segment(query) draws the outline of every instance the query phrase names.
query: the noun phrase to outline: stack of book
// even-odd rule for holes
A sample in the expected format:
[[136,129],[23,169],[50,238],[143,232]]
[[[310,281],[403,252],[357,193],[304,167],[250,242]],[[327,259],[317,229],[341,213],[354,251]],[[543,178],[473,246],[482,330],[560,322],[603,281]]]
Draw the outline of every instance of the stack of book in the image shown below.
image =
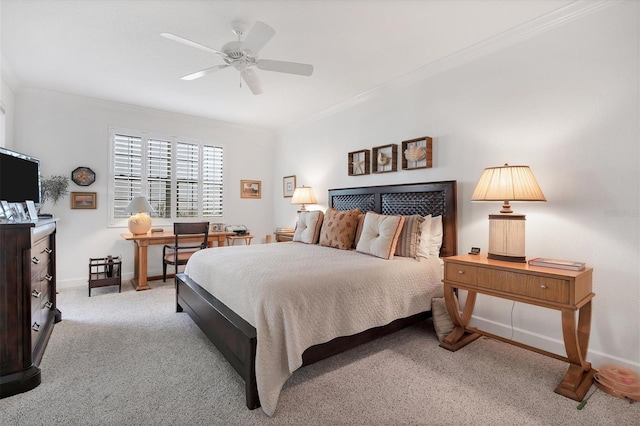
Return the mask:
[[583,262],[570,261],[538,257],[528,260],[529,265],[546,267],[577,271],[585,270],[585,263]]
[[284,227],[277,227],[276,230],[277,233],[293,233],[295,232],[294,228]]

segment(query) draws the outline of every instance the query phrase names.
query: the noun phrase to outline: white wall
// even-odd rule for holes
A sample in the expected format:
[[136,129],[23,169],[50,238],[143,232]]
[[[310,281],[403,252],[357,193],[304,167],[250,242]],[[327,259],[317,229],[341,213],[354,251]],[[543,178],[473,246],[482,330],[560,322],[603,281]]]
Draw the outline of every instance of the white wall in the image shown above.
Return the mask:
[[[395,90],[382,90],[353,107],[280,131],[274,180],[293,173],[299,182],[314,187],[321,209],[326,207],[327,189],[334,188],[455,179],[458,183],[459,253],[465,253],[473,245],[486,252],[488,236],[487,214],[499,211],[499,204],[469,202],[477,180],[484,168],[508,163],[530,165],[549,202],[514,204],[514,211],[527,214],[526,254],[530,257],[541,256],[585,261],[594,267],[594,307],[589,359],[597,366],[610,362],[640,369],[640,268],[639,186],[640,180],[639,127],[639,3],[625,2],[553,29],[505,49],[406,87],[397,85]],[[511,302],[479,296],[474,321],[482,328],[510,337],[513,324],[514,338],[564,355],[559,312],[516,303],[511,321]],[[355,177],[347,176],[347,152],[424,136],[434,137],[434,168]],[[276,226],[294,225],[295,211],[286,199],[276,197],[274,205]]]
[[[90,167],[96,174],[96,182],[88,187],[81,187],[70,182],[70,191],[86,191],[97,192],[97,210],[71,210],[69,196],[54,205],[47,201],[43,209],[59,218],[57,238],[58,259],[57,268],[57,283],[60,288],[87,284],[88,257],[102,257],[110,254],[123,256],[123,278],[131,278],[133,273],[133,243],[123,240],[120,236],[127,228],[108,228],[107,195],[110,147],[108,136],[110,126],[150,131],[224,144],[226,169],[225,208],[224,224],[245,224],[255,236],[253,243],[264,242],[266,234],[273,232],[272,197],[280,191],[280,186],[270,185],[275,139],[274,132],[233,126],[214,121],[130,106],[77,96],[47,91],[25,90],[16,94],[15,135],[15,150],[40,157],[43,176],[60,175],[70,176],[72,170],[80,166]],[[262,199],[240,199],[240,179],[263,180]],[[149,248],[149,275],[160,275],[162,270],[160,245]]]

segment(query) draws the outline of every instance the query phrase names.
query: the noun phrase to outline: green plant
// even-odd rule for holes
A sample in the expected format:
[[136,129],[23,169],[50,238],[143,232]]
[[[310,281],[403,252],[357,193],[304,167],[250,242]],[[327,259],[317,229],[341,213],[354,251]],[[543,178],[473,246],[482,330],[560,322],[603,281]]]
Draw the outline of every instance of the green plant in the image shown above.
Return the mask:
[[42,180],[41,185],[41,193],[42,191],[41,203],[43,203],[50,199],[52,200],[54,205],[57,204],[57,201],[68,194],[69,178],[66,176],[53,175],[50,178]]

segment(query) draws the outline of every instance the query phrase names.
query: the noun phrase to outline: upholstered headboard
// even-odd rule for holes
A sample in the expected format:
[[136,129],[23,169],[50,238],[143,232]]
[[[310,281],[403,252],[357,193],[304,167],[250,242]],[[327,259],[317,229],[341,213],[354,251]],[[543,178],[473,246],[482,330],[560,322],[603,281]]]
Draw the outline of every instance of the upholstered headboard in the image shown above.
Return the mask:
[[363,212],[372,211],[383,214],[422,215],[442,216],[443,228],[443,241],[439,256],[444,257],[457,255],[457,206],[456,181],[436,182],[393,185],[367,187],[332,189],[328,190],[328,205],[338,210],[349,210],[357,207]]

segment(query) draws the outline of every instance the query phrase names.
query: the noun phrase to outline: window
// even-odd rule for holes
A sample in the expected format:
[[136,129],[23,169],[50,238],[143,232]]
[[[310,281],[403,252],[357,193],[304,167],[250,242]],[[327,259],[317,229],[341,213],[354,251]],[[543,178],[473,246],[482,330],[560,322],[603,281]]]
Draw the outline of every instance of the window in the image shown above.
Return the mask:
[[223,218],[223,147],[209,144],[182,140],[174,137],[165,137],[132,130],[111,129],[110,136],[112,147],[112,179],[110,187],[110,224],[116,226],[124,225],[131,213],[125,211],[132,197],[138,194],[145,195],[155,211],[151,216],[158,219],[154,223],[162,224],[162,218],[168,224],[176,219]]

